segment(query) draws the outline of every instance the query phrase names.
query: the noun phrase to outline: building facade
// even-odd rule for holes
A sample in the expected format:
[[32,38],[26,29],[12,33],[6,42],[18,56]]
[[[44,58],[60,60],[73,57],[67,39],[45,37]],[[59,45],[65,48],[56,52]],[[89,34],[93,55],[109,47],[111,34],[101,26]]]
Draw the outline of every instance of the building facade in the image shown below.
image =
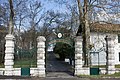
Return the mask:
[[120,64],[120,34],[119,36],[120,32],[120,24],[101,24],[95,23],[97,24],[91,24],[90,27],[91,32],[90,35],[90,43],[91,47],[90,54],[91,65],[105,65],[106,63],[106,44],[105,37],[109,35],[112,36],[114,36],[114,42],[115,46],[114,49],[115,55],[114,53],[115,60],[115,64]]

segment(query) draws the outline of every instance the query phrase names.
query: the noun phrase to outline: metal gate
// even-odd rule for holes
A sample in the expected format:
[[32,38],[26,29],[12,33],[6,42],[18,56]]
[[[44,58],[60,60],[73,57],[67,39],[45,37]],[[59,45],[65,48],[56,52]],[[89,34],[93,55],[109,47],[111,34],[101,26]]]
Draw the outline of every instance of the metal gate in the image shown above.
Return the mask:
[[37,53],[37,49],[35,48],[27,49],[15,48],[15,54],[14,67],[15,67],[19,68],[18,67],[22,68],[26,68],[37,67],[37,56],[36,58]]
[[15,44],[15,48],[14,63],[14,67],[25,68],[37,67],[37,37],[38,36],[34,35],[34,31],[32,30],[22,33],[20,33],[16,38]]

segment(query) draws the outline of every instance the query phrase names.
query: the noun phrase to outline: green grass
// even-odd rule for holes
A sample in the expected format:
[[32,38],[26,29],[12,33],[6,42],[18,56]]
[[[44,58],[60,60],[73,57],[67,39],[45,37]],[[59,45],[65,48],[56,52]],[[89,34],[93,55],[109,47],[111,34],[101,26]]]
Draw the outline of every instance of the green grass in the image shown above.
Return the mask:
[[37,61],[35,60],[17,60],[19,61],[15,61],[14,66],[15,68],[26,67],[37,67]]
[[[99,65],[95,65],[90,67],[98,68],[97,67],[101,68],[105,68],[107,66],[105,65],[101,65],[97,66]],[[120,68],[120,65],[115,65],[115,68]]]
[[[37,61],[35,60],[18,60],[16,61],[15,59],[14,66],[12,67],[16,68],[27,67],[34,67],[32,68],[37,67]],[[0,68],[4,68],[4,64],[2,62],[0,65]]]
[[103,78],[112,77],[110,78],[120,77],[120,72],[117,73],[109,75],[105,74],[99,75],[81,75],[77,77],[86,78]]
[[102,75],[81,75],[77,77],[84,78],[102,78]]
[[107,66],[105,65],[101,65],[97,66],[99,65],[95,65],[90,67],[94,68],[92,67],[97,68],[99,67],[100,68],[105,68]]
[[120,65],[115,65],[115,68],[120,68]]
[[117,73],[109,75],[107,75],[105,76],[112,77],[120,77],[120,72]]
[[1,63],[0,66],[0,68],[4,68],[4,64]]

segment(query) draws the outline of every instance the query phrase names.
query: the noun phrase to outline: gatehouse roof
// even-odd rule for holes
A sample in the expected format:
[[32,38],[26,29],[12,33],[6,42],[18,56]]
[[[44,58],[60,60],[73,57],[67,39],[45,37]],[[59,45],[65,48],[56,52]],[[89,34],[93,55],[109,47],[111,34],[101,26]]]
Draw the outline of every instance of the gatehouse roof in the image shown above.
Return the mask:
[[90,24],[90,31],[93,32],[101,32],[114,33],[120,33],[120,24],[106,24],[94,23],[95,24]]
[[[106,23],[107,24],[103,23],[92,23],[88,26],[90,26],[90,31],[93,32],[98,32],[111,33],[120,33],[120,24],[116,24]],[[82,29],[80,25],[77,32],[77,37],[80,33],[81,35],[81,30],[82,32],[81,28]]]

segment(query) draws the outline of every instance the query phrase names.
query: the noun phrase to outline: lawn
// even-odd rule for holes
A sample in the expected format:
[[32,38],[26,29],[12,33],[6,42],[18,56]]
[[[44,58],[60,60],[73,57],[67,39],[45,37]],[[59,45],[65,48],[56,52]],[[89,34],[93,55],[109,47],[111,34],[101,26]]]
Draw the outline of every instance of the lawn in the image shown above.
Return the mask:
[[37,67],[37,61],[35,60],[17,60],[19,61],[15,61],[14,66],[15,68],[26,67]]
[[[90,66],[95,68],[99,67],[100,68],[105,68],[107,66],[105,65],[98,65],[100,66],[96,65],[94,66]],[[120,68],[120,65],[115,65],[115,68]]]
[[115,65],[115,68],[120,68],[120,65]]
[[101,68],[105,68],[107,66],[105,65],[101,65],[97,66],[99,65],[95,65],[90,67],[99,68],[97,67]]
[[117,73],[109,75],[105,74],[97,75],[81,75],[77,77],[86,78],[111,78],[109,77],[113,78],[117,77],[120,78],[120,72]]
[[[14,68],[29,67],[37,67],[37,61],[35,60],[18,60],[14,62]],[[2,64],[4,63],[0,64],[0,68],[4,68],[4,64]]]
[[0,65],[0,68],[4,68],[4,64],[2,62]]

